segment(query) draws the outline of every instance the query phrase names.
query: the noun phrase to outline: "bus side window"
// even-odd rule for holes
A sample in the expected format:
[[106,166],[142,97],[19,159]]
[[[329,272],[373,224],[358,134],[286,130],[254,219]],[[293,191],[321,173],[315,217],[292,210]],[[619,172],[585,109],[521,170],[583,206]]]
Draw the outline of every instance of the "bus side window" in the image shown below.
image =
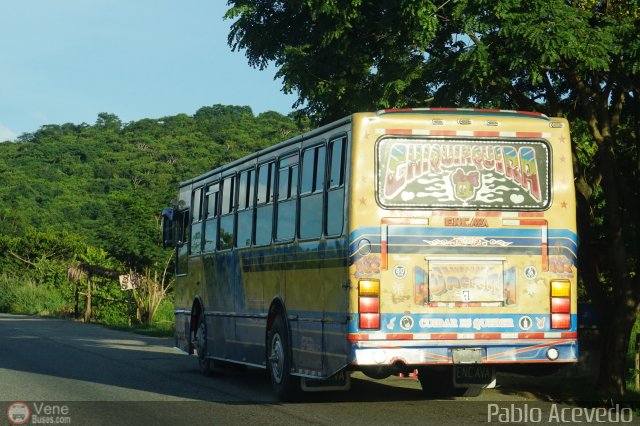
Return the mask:
[[239,179],[238,198],[237,228],[236,243],[236,247],[247,247],[251,245],[253,229],[254,187],[255,173],[254,169],[250,169],[241,172]]
[[189,234],[190,214],[189,210],[179,211],[178,218],[178,240],[176,266],[176,275],[183,275],[187,273],[189,242]]
[[255,229],[255,245],[261,245],[270,244],[272,238],[274,189],[275,165],[273,161],[259,166],[258,172],[256,220]]
[[205,234],[204,251],[213,251],[216,249],[217,235],[217,219],[219,215],[220,196],[219,189],[219,182],[208,186],[206,194],[206,211]]
[[302,174],[300,198],[299,237],[303,239],[319,238],[322,233],[323,203],[324,193],[326,149],[324,145],[309,148],[303,151],[302,162]]
[[231,176],[224,179],[222,185],[222,197],[220,218],[219,241],[218,249],[223,250],[232,248],[234,243],[234,222],[235,216],[234,212],[235,208],[235,176]]
[[344,189],[345,167],[346,136],[338,139],[332,140],[329,144],[330,165],[329,174],[330,179],[329,183],[326,216],[326,235],[331,236],[341,235],[343,229],[344,213]]
[[294,155],[285,157],[280,160],[280,165],[278,177],[278,191],[277,196],[278,202],[277,209],[276,240],[281,241],[291,240],[295,237],[296,221],[296,212],[298,192],[298,183],[299,157],[297,153]]
[[202,213],[201,209],[202,193],[202,188],[194,189],[192,196],[192,217],[190,247],[190,254],[198,254],[201,252],[202,240]]

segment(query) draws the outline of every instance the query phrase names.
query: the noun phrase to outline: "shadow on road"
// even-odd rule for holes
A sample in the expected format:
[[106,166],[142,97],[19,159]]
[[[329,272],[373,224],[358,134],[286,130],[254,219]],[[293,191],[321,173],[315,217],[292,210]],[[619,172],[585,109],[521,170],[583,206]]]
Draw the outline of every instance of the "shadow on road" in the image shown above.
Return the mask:
[[[175,351],[170,339],[142,336],[105,328],[97,325],[33,317],[0,314],[0,380],[7,383],[16,372],[30,373],[13,379],[33,381],[22,386],[36,389],[43,386],[53,389],[51,395],[43,394],[36,398],[22,394],[17,382],[13,400],[23,398],[57,400],[102,400],[107,395],[108,400],[145,401],[186,399],[238,405],[247,404],[280,404],[273,396],[266,371],[256,368],[229,368],[206,378],[198,372],[196,359]],[[353,376],[351,392],[305,393],[302,402],[337,402],[422,401],[426,399],[417,380],[393,377],[380,381],[370,380],[358,373]],[[558,382],[512,376],[499,377],[500,388],[484,392],[479,398],[457,398],[464,400],[486,401],[495,400],[535,400],[572,402],[565,386],[558,386]]]

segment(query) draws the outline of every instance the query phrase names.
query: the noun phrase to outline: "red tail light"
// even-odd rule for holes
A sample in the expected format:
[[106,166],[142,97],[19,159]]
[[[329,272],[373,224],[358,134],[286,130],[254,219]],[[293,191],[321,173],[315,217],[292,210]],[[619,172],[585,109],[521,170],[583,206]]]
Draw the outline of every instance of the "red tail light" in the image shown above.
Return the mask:
[[380,329],[380,315],[371,313],[361,313],[359,316],[359,329]]
[[358,286],[358,291],[359,329],[380,329],[380,288],[379,281],[375,280],[360,280]]
[[571,319],[570,314],[551,314],[551,328],[556,329],[569,329],[571,325]]
[[571,326],[571,283],[566,280],[553,280],[551,283],[551,329],[569,329]]

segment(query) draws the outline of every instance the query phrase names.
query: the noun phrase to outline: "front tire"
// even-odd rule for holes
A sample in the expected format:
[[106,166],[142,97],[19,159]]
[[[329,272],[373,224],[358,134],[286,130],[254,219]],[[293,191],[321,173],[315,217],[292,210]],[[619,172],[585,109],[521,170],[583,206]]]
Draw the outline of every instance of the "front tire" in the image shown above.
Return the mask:
[[275,394],[281,401],[289,401],[297,399],[299,397],[301,390],[299,377],[291,375],[292,357],[290,342],[287,324],[282,316],[278,315],[274,321],[272,326],[268,333],[267,340],[267,361],[268,371]]

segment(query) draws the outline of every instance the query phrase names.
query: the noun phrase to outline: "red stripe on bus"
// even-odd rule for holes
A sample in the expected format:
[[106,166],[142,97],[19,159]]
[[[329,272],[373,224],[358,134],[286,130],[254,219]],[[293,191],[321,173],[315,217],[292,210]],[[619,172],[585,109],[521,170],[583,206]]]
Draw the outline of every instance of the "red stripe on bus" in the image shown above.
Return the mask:
[[544,333],[518,333],[518,338],[525,339],[544,339],[545,337]]
[[[422,338],[419,340],[466,340],[457,333],[430,333],[428,338]],[[504,337],[503,334],[511,334],[509,333],[475,333],[471,339],[483,340],[510,340],[511,338]],[[413,333],[393,333],[385,334],[376,334],[383,340],[415,340]],[[517,333],[518,339],[545,339],[543,340],[553,339],[557,340],[559,337],[547,337],[545,332],[534,332],[530,333]],[[349,341],[366,341],[370,340],[370,334],[364,333],[351,333],[347,336]],[[559,339],[577,339],[577,333],[575,332],[562,332]],[[547,343],[541,345],[544,346],[549,344]],[[555,335],[556,332],[550,332]]]
[[537,226],[545,226],[547,225],[547,221],[543,219],[520,219],[520,225]]
[[502,212],[492,211],[479,211],[475,213],[476,217],[500,217],[502,214]]
[[525,138],[540,138],[542,137],[542,133],[540,132],[516,132],[516,137]]
[[480,137],[498,137],[500,136],[500,132],[496,131],[474,131],[473,134],[473,136]]
[[475,335],[475,339],[501,339],[502,337],[501,333],[476,333]]
[[518,216],[521,217],[544,217],[544,212],[518,212]]
[[382,270],[386,270],[388,266],[387,261],[387,244],[386,240],[382,241],[381,242],[381,247],[380,245],[381,255],[381,264],[380,266]]
[[458,334],[456,333],[431,333],[431,339],[436,340],[457,340],[458,338]]
[[541,113],[537,112],[524,111],[516,110],[515,112],[519,114],[525,115],[536,116],[545,116]]
[[548,272],[549,270],[548,246],[548,242],[543,242],[541,247],[542,253],[542,260],[541,258],[543,272]]
[[411,333],[391,333],[386,335],[386,338],[390,340],[413,340],[413,334]]
[[413,131],[412,129],[395,129],[391,128],[393,129],[385,129],[385,134],[397,134],[408,135],[412,135]]
[[354,333],[350,333],[352,334],[348,334],[348,340],[353,341],[369,340],[369,338],[368,334]]
[[430,130],[429,133],[429,135],[434,136],[455,136],[457,135],[457,131],[455,130]]

